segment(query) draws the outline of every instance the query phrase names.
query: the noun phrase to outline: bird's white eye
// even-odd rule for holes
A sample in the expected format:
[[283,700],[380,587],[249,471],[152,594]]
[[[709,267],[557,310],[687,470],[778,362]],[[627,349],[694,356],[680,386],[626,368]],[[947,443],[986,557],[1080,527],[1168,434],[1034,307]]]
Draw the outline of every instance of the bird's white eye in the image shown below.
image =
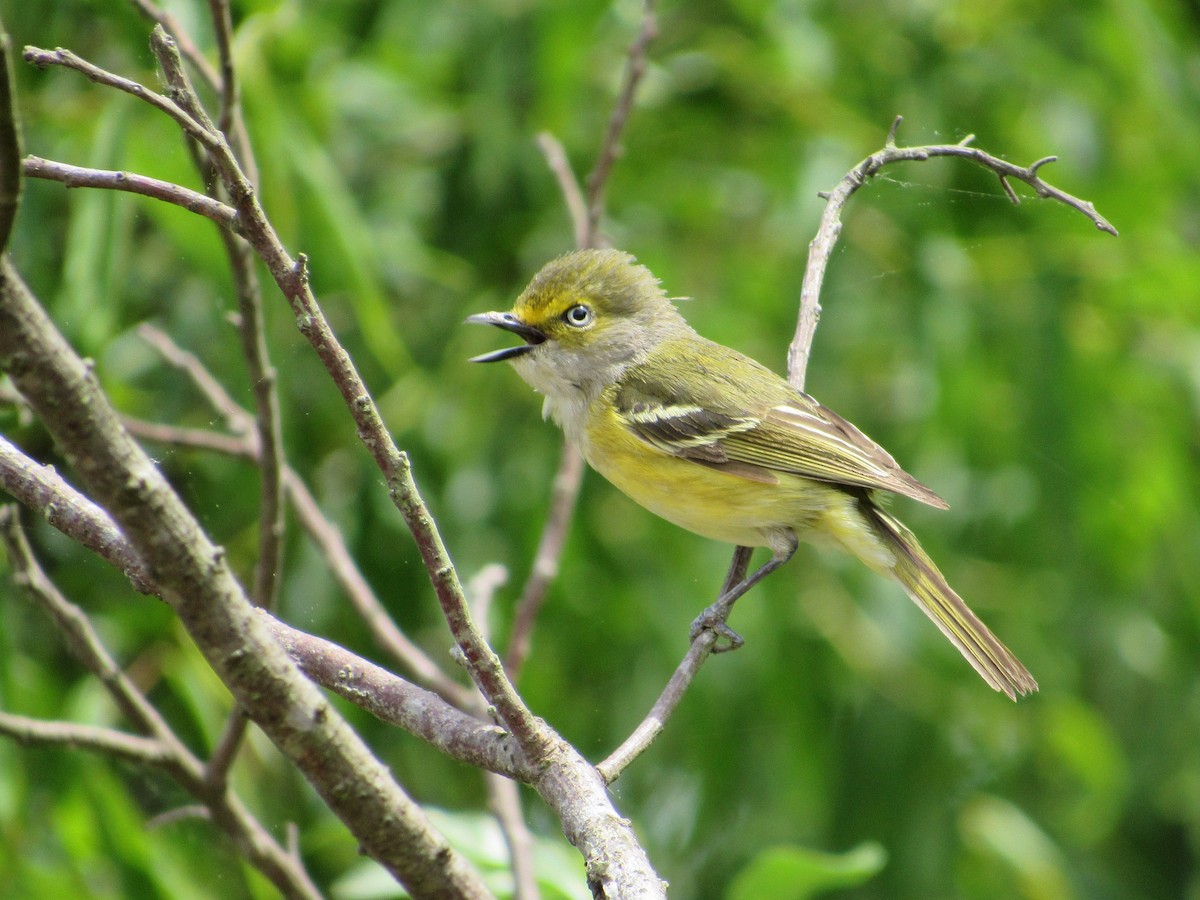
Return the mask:
[[589,325],[593,321],[594,315],[592,309],[588,306],[583,304],[579,304],[569,308],[563,315],[563,319],[570,325],[574,327],[583,327]]

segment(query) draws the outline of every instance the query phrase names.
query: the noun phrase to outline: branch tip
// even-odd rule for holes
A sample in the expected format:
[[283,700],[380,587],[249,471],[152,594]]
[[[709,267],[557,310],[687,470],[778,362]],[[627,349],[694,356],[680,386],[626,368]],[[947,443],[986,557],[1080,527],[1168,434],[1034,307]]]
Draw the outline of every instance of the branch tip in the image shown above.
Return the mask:
[[889,128],[885,142],[885,148],[895,148],[898,130],[903,120],[903,115],[897,115],[894,119]]
[[1030,175],[1036,176],[1039,169],[1046,164],[1056,162],[1059,158],[1055,155],[1049,155],[1036,161],[1029,166],[1029,171]]
[[998,179],[1007,196],[1014,205],[1019,205],[1021,200],[1012,187],[1005,174],[998,174]]

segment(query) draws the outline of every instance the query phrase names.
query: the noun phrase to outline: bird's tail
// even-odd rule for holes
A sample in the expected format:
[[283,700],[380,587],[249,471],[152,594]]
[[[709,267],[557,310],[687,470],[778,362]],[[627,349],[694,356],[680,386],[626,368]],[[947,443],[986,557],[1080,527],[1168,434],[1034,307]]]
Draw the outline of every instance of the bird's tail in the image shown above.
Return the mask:
[[949,585],[934,563],[923,550],[914,535],[902,524],[865,497],[859,507],[896,560],[889,573],[898,580],[913,600],[938,627],[989,685],[1012,698],[1038,690],[1037,682],[1022,664],[969,608]]

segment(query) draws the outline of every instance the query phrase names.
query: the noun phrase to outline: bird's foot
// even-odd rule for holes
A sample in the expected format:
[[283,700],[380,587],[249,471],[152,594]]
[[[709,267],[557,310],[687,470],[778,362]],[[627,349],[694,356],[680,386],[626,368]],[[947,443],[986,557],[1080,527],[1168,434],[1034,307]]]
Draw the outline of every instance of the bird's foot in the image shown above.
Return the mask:
[[730,605],[718,601],[707,608],[690,624],[690,640],[694,642],[703,631],[712,631],[717,638],[710,652],[715,653],[727,652],[738,649],[744,644],[744,638],[729,626],[725,622],[730,610]]

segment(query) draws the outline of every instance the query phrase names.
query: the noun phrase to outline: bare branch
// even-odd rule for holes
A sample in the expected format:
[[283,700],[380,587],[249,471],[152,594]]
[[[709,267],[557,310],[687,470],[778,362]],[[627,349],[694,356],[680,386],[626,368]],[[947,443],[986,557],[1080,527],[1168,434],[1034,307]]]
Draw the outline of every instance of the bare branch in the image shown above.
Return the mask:
[[1020,180],[1030,186],[1040,198],[1057,200],[1088,217],[1099,230],[1116,236],[1117,230],[1098,213],[1092,203],[1080,199],[1048,184],[1040,178],[1037,171],[1057,157],[1045,157],[1026,167],[1017,166],[968,145],[973,135],[956,144],[913,147],[897,147],[894,141],[902,118],[898,116],[892,123],[883,149],[864,159],[847,174],[832,191],[820,194],[827,202],[817,233],[810,244],[808,260],[802,285],[797,328],[788,353],[789,381],[798,389],[803,390],[811,346],[820,313],[819,296],[826,268],[841,231],[841,212],[850,197],[885,166],[904,161],[923,161],[931,158],[949,156],[965,158],[993,171],[1009,198],[1016,204],[1019,200],[1008,179]]
[[232,19],[228,0],[209,0],[210,13],[214,26],[214,35],[217,47],[220,67],[220,108],[216,127],[222,132],[228,135],[236,112],[240,105],[239,89],[232,57]]
[[63,746],[95,752],[134,764],[161,767],[172,761],[172,755],[158,740],[128,734],[113,729],[70,722],[45,721],[0,711],[0,732],[23,745]]
[[629,764],[644,752],[662,731],[667,720],[679,704],[700,668],[711,653],[717,638],[715,631],[704,629],[691,644],[688,651],[649,712],[625,741],[606,758],[595,767],[606,785],[614,782]]
[[533,782],[536,770],[525,761],[520,747],[504,730],[451,707],[438,696],[399,677],[328,640],[304,633],[264,613],[260,617],[279,642],[311,679],[367,711],[382,721],[397,725],[452,757],[484,769],[529,782]]
[[24,505],[41,515],[50,525],[103,558],[123,573],[137,590],[144,594],[159,595],[159,590],[149,577],[140,558],[105,511],[66,482],[52,466],[43,466],[28,457],[4,437],[0,435],[0,487]]
[[548,166],[555,178],[563,195],[572,224],[574,236],[575,246],[581,249],[589,245],[588,206],[573,172],[561,142],[548,132],[542,132],[537,137],[537,142],[546,160]]
[[516,680],[531,649],[533,630],[550,586],[558,574],[560,561],[585,470],[582,454],[573,443],[564,440],[559,465],[553,483],[551,501],[530,573],[522,590],[510,636],[505,664],[511,679]]
[[[255,617],[221,550],[213,545],[159,471],[123,428],[91,369],[68,346],[5,257],[0,257],[0,368],[5,368],[89,489],[107,507],[205,657],[246,710],[298,768],[370,853],[416,892],[428,885],[454,885],[464,896],[485,897],[488,893],[478,876],[429,824],[425,816],[317,689],[298,670]],[[346,783],[369,785],[369,790],[345,792]]]
[[208,87],[214,91],[220,91],[220,77],[204,55],[189,38],[187,32],[171,13],[160,8],[149,0],[131,0],[131,4],[147,19],[159,25],[176,37],[182,54],[199,74]]
[[248,436],[228,435],[217,431],[176,426],[142,420],[122,415],[122,423],[130,433],[140,438],[164,444],[220,453],[225,455],[252,460],[257,460],[256,448],[252,438]]
[[23,57],[25,61],[40,68],[56,65],[78,71],[97,84],[115,88],[139,98],[168,115],[178,123],[188,135],[210,148],[219,141],[219,137],[196,120],[171,100],[132,80],[107,71],[79,57],[70,51],[62,48],[49,50],[28,46],[24,48]]
[[[1,713],[15,739],[72,744],[137,763],[159,766],[206,806],[211,820],[231,837],[252,864],[261,870],[283,893],[298,897],[318,896],[298,857],[283,850],[233,795],[227,793],[223,784],[215,785],[204,779],[204,767],[178,738],[160,714],[113,660],[82,610],[62,596],[35,559],[21,526],[15,505],[0,507],[0,540],[4,543],[16,582],[51,615],[75,657],[101,681],[125,716],[149,738],[134,737],[111,729],[67,723],[42,723]],[[6,728],[0,719],[0,732]]]
[[138,335],[159,353],[168,363],[186,373],[212,407],[226,420],[227,426],[234,434],[253,436],[253,418],[230,395],[195,354],[182,348],[165,332],[150,323],[142,323],[137,330]]
[[[648,748],[662,730],[667,720],[679,704],[700,668],[714,650],[718,637],[716,631],[706,628],[699,632],[649,713],[624,742],[596,767],[607,785],[615,781],[629,764]],[[718,597],[723,595],[744,579],[752,553],[752,548],[736,547],[730,566]]]
[[235,706],[227,715],[225,726],[217,740],[205,768],[204,779],[210,790],[220,795],[228,789],[228,774],[236,759],[247,731],[249,720],[242,708]]
[[586,180],[587,212],[587,227],[581,247],[597,246],[600,221],[604,211],[604,193],[613,167],[621,152],[621,137],[631,111],[638,86],[646,70],[648,47],[657,35],[657,25],[653,0],[644,0],[642,18],[638,33],[628,51],[625,75],[618,99],[612,112],[595,166]]
[[225,229],[237,231],[237,213],[233,208],[210,197],[176,184],[129,172],[85,168],[28,155],[23,161],[23,172],[28,177],[56,181],[71,189],[84,187],[123,191],[153,198],[175,205],[208,218]]
[[514,882],[513,893],[514,900],[539,900],[540,896],[533,856],[533,840],[522,814],[519,789],[517,783],[501,775],[488,771],[485,775],[490,809],[499,824],[509,851],[511,868]]

